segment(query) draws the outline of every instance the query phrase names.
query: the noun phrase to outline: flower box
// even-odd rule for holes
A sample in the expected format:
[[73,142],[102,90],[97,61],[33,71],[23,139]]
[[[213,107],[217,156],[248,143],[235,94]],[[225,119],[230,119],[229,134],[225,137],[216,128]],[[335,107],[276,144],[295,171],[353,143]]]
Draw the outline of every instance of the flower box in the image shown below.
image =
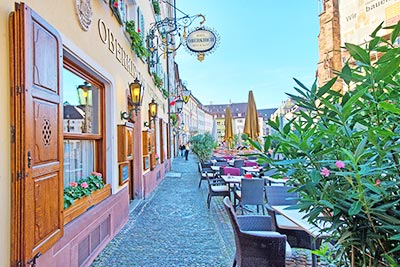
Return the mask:
[[109,196],[111,195],[111,188],[110,184],[107,184],[102,188],[92,192],[89,196],[85,196],[79,199],[75,200],[73,205],[64,210],[64,224],[68,223],[82,214],[95,205],[99,203]]

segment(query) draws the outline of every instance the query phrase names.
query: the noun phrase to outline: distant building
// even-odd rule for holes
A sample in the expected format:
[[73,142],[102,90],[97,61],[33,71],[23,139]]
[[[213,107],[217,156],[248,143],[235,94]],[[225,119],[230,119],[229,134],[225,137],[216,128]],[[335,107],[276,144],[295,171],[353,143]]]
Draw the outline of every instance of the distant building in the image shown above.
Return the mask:
[[[262,128],[263,129],[262,131],[264,135],[269,135],[271,134],[271,130],[269,125],[267,123],[269,119],[270,119],[277,109],[278,108],[271,108],[269,109],[262,109],[258,110],[259,115],[261,115],[263,119]],[[261,128],[261,125],[260,126]]]
[[[247,102],[243,103],[232,103],[228,105],[230,105],[232,118],[233,131],[234,135],[236,135],[240,138],[243,132],[244,128],[247,106]],[[204,105],[204,109],[208,110],[208,112],[215,116],[217,125],[217,133],[218,141],[220,142],[224,141],[225,131],[225,123],[226,109],[228,104],[218,104],[216,105]],[[264,120],[265,116],[269,118],[275,109],[263,109],[258,111],[258,117],[260,128],[260,136],[266,135],[266,129]]]

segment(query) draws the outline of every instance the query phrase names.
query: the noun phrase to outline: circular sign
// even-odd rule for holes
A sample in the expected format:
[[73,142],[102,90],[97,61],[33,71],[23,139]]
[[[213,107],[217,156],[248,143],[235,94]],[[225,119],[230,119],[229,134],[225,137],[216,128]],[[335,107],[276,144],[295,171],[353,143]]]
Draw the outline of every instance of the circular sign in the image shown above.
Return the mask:
[[209,51],[213,49],[215,45],[217,40],[216,36],[212,31],[205,29],[198,29],[188,34],[186,42],[186,45],[188,49],[194,52],[205,52]]

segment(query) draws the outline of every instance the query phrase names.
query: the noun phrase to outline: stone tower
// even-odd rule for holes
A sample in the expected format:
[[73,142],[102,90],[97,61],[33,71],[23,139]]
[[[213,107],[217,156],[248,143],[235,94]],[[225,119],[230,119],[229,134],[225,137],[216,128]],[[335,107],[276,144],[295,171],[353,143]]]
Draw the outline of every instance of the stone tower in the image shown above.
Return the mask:
[[[335,71],[340,71],[342,67],[341,56],[341,48],[340,29],[339,6],[339,0],[320,0],[322,5],[322,10],[319,16],[320,18],[320,32],[318,37],[319,45],[319,58],[317,72],[320,87],[335,76]],[[333,89],[338,91],[342,91],[342,82],[339,80],[334,84]]]

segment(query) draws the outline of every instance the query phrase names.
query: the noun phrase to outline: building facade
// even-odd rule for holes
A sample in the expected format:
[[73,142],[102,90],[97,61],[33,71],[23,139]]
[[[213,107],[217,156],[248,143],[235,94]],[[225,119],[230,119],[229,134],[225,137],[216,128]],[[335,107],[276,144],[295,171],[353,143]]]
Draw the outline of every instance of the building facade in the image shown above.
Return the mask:
[[[172,135],[169,114],[168,93],[176,91],[173,53],[164,59],[161,54],[146,56],[150,44],[145,41],[155,22],[174,13],[170,3],[140,0],[64,1],[28,1],[19,3],[7,0],[0,3],[0,11],[3,18],[10,17],[0,22],[1,47],[0,52],[3,67],[0,71],[2,88],[11,88],[2,91],[0,116],[2,143],[0,178],[2,182],[0,208],[0,233],[1,237],[0,266],[26,266],[27,260],[35,261],[40,266],[88,266],[95,257],[127,222],[130,203],[147,197],[157,186],[170,168],[173,143],[169,140]],[[66,199],[64,192],[72,188],[87,188],[91,176],[100,177],[105,185],[81,201]],[[140,109],[133,105],[136,95],[131,95],[129,89],[142,85],[142,100]],[[151,103],[156,103],[158,107],[154,115]],[[140,45],[133,45],[132,40],[141,40]]]
[[[322,85],[334,77],[336,71],[340,71],[344,64],[349,58],[348,52],[343,48],[346,43],[351,43],[357,45],[365,45],[370,39],[370,35],[379,24],[383,22],[383,26],[390,26],[396,24],[400,18],[400,0],[350,0],[346,1],[332,0],[320,0],[320,32],[318,37],[319,47],[319,59],[317,72],[319,84]],[[345,90],[343,82],[339,79],[332,88],[338,91]],[[387,38],[391,31],[383,29],[376,34],[378,35]],[[378,55],[370,60],[378,60]],[[350,64],[356,65],[358,62],[350,62]]]

